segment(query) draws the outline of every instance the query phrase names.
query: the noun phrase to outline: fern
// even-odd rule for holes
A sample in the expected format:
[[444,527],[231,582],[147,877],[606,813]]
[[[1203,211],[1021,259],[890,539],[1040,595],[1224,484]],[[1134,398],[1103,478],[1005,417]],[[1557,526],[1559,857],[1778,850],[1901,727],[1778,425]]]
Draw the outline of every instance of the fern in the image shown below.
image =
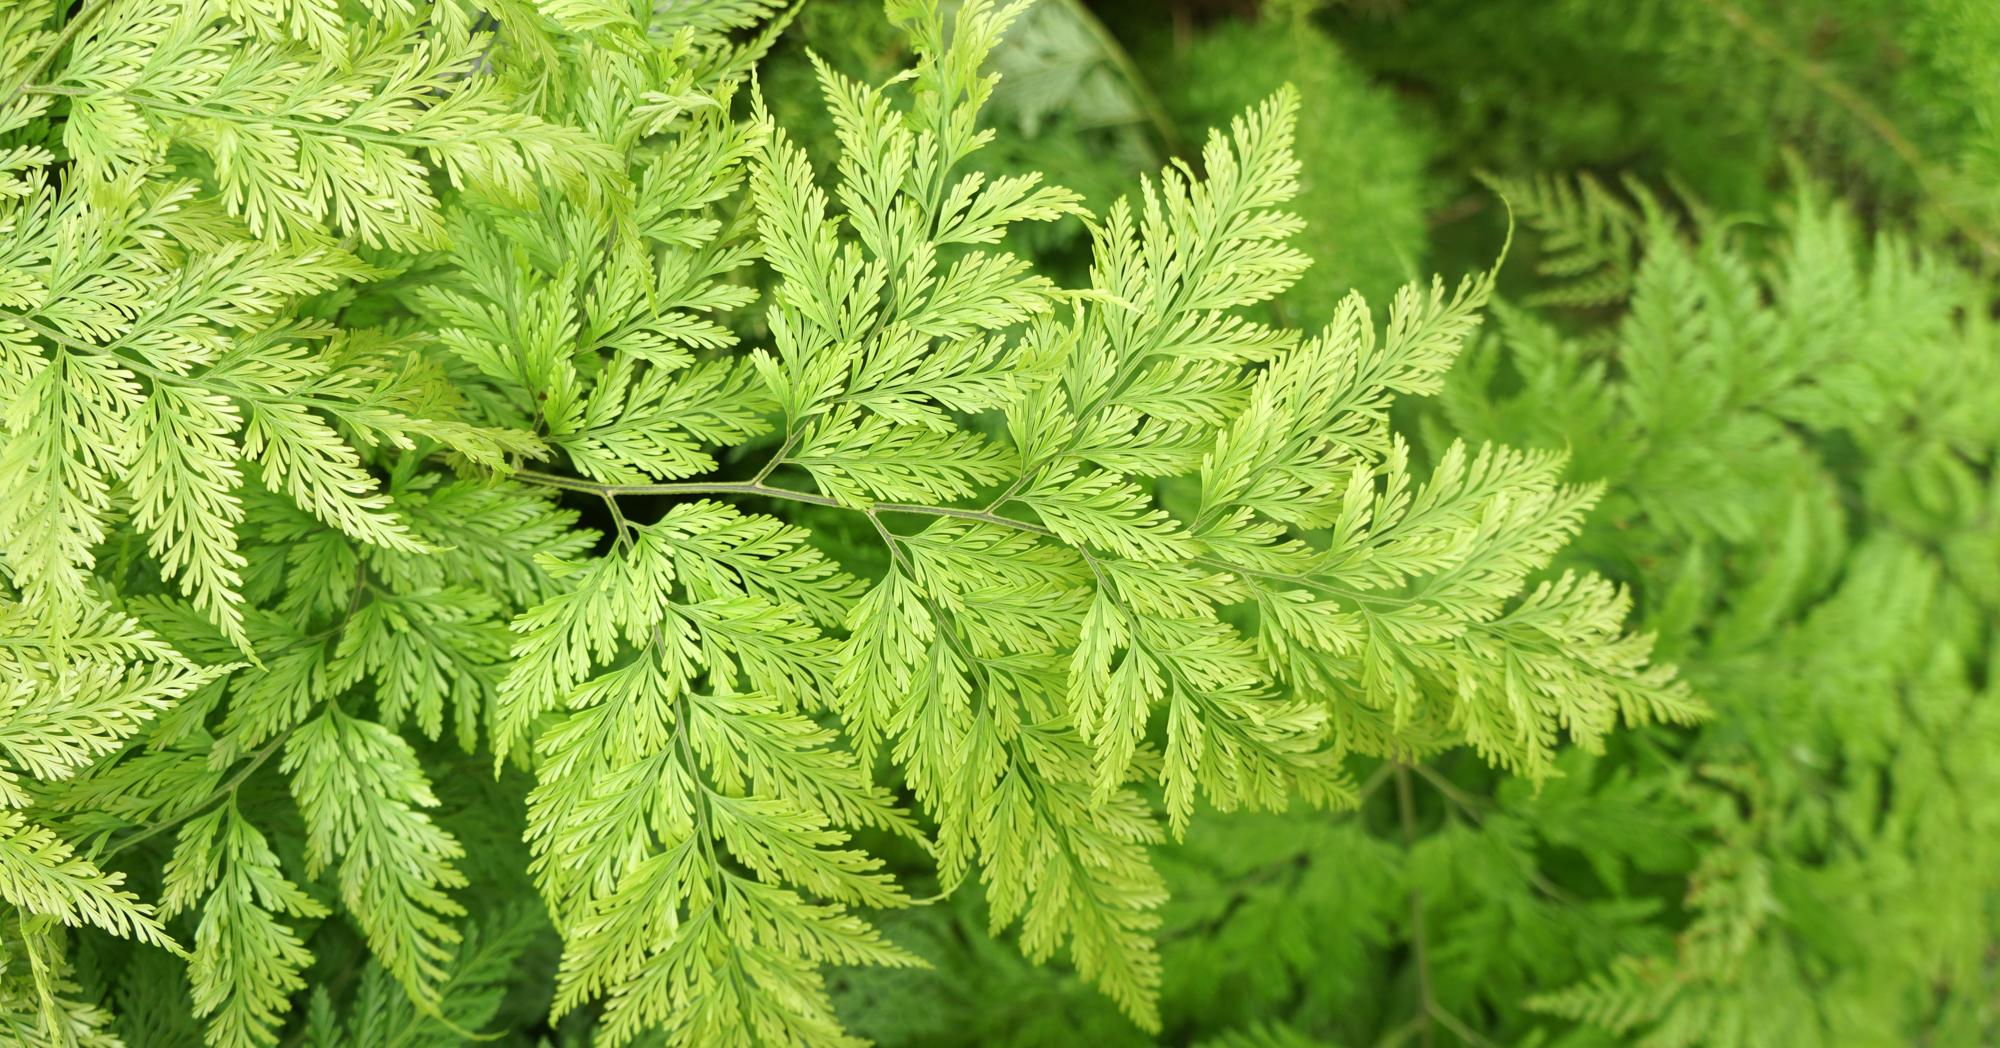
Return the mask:
[[[1147,846],[1184,832],[1196,810],[1358,804],[1349,754],[1408,761],[1461,744],[1534,781],[1552,777],[1561,735],[1596,749],[1618,722],[1691,721],[1705,709],[1622,628],[1628,596],[1597,576],[1539,577],[1598,494],[1560,481],[1561,456],[1454,444],[1420,482],[1386,416],[1397,395],[1436,393],[1491,290],[1491,276],[1403,290],[1382,328],[1356,296],[1312,339],[1247,318],[1298,278],[1294,94],[1285,90],[1210,137],[1196,169],[1178,161],[1097,219],[1039,176],[969,173],[996,78],[981,70],[1022,6],[890,4],[917,64],[879,89],[817,66],[840,149],[829,190],[747,79],[785,21],[764,5],[367,5],[363,21],[315,1],[146,4],[100,0],[68,18],[37,2],[0,22],[0,133],[10,134],[0,262],[0,484],[5,773],[0,893],[15,909],[5,1001],[16,1040],[108,1043],[107,1018],[64,973],[64,924],[181,951],[207,1045],[451,1040],[492,1019],[505,956],[529,949],[525,918],[468,915],[473,876],[531,877],[559,940],[551,1018],[589,1010],[605,1043],[845,1045],[821,966],[922,964],[863,919],[912,902],[869,845],[901,836],[932,855],[947,894],[977,874],[996,933],[1017,922],[1028,957],[1068,956],[1140,1025],[1157,1029],[1160,962],[1150,935],[1165,888]],[[523,869],[493,872],[439,798],[445,728],[525,804]],[[1094,245],[1090,287],[1066,290],[999,247],[1015,224],[1083,217]],[[863,583],[770,508],[791,503],[863,521],[888,559],[883,577]],[[610,530],[601,549],[561,493],[601,500]],[[122,884],[158,884],[158,912]]]
[[[1718,713],[1697,730],[1622,732],[1600,757],[1572,747],[1557,757],[1559,779],[1504,778],[1462,752],[1358,768],[1364,801],[1355,813],[1195,814],[1183,842],[1153,851],[1172,898],[1160,910],[1163,1042],[1382,1044],[1581,1043],[1707,1046],[1980,1043],[1992,1020],[1985,954],[1993,940],[1993,711],[1987,674],[1994,614],[1992,337],[1987,280],[1893,234],[1865,238],[1848,209],[1808,182],[1777,217],[1724,223],[1666,192],[1619,194],[1631,294],[1578,312],[1494,303],[1495,331],[1475,341],[1413,426],[1436,459],[1458,439],[1575,450],[1565,475],[1605,483],[1606,496],[1553,568],[1595,567],[1632,581],[1639,619]],[[1145,1044],[1060,974],[1033,970],[958,931],[974,906],[913,912],[884,926],[940,966],[907,989],[855,973],[838,1000],[857,1031],[899,1048],[962,1043],[973,1029],[979,1044]],[[1562,220],[1524,206],[1529,225]],[[1561,277],[1527,286],[1565,290]]]
[[1312,4],[1269,5],[1258,23],[1226,22],[1195,39],[1175,60],[1172,77],[1177,107],[1193,124],[1218,123],[1287,83],[1294,85],[1304,101],[1297,134],[1300,192],[1289,206],[1309,219],[1296,245],[1314,257],[1314,264],[1278,299],[1287,321],[1310,331],[1328,323],[1350,289],[1372,299],[1387,298],[1422,271],[1427,250],[1424,213],[1434,192],[1423,171],[1435,144],[1397,112],[1391,93],[1367,82],[1354,60],[1310,19]]
[[[1447,135],[1440,154],[1474,192],[1472,173],[1482,169],[1518,176],[1581,169],[1641,173],[1655,184],[1677,178],[1722,213],[1767,214],[1784,205],[1787,166],[1799,158],[1867,213],[1884,216],[1884,229],[1910,225],[1935,242],[1955,242],[1987,257],[1996,252],[1992,68],[2000,43],[2000,27],[1984,4],[1947,0],[1900,3],[1877,0],[1659,0],[1627,12],[1581,3],[1372,1],[1335,5],[1320,19],[1376,77],[1401,86],[1424,114],[1418,121]],[[1464,234],[1454,230],[1439,236],[1446,245]]]
[[[1864,246],[1845,211],[1808,183],[1770,235],[1756,238],[1694,212],[1688,223],[1650,194],[1628,210],[1635,261],[1627,312],[1603,337],[1573,340],[1531,313],[1504,311],[1503,339],[1482,346],[1442,401],[1458,432],[1536,444],[1613,444],[1622,451],[1591,464],[1612,484],[1619,517],[1578,544],[1595,559],[1626,558],[1652,595],[1643,611],[1719,709],[1717,722],[1656,768],[1634,767],[1680,806],[1701,850],[1680,865],[1690,920],[1670,945],[1628,949],[1589,978],[1533,996],[1530,1007],[1654,1045],[1839,1044],[1976,1030],[1989,1013],[1972,958],[1992,936],[1987,818],[1992,720],[1979,674],[1993,610],[1990,489],[1991,415],[1992,336],[1966,304],[1987,296],[1979,279],[1890,235]],[[1520,378],[1520,393],[1495,392],[1501,366]]]
[[[618,552],[582,570],[570,595],[530,613],[502,699],[496,751],[514,753],[538,718],[569,709],[544,730],[532,831],[548,850],[541,882],[571,940],[563,1003],[609,990],[611,1031],[636,1007],[661,1018],[704,977],[672,948],[630,952],[658,929],[730,911],[785,913],[705,855],[718,839],[739,862],[845,902],[892,903],[846,854],[785,851],[757,839],[792,825],[840,845],[828,824],[891,821],[862,781],[844,773],[810,785],[746,768],[771,807],[754,821],[703,777],[740,775],[670,733],[675,710],[739,719],[763,707],[721,697],[756,693],[780,704],[736,731],[820,743],[786,709],[831,707],[866,765],[886,751],[938,826],[934,845],[947,886],[980,867],[998,926],[1023,918],[1023,946],[1038,958],[1067,943],[1080,968],[1147,1023],[1157,971],[1145,930],[1161,889],[1139,846],[1156,836],[1130,780],[1153,769],[1177,831],[1199,792],[1219,807],[1278,806],[1294,791],[1326,803],[1352,797],[1338,754],[1416,752],[1471,740],[1499,763],[1544,774],[1558,724],[1592,741],[1618,716],[1687,718],[1699,709],[1617,636],[1623,598],[1597,581],[1562,580],[1510,610],[1505,603],[1571,530],[1591,493],[1554,484],[1555,458],[1461,451],[1415,492],[1381,414],[1390,394],[1434,389],[1487,287],[1405,292],[1381,341],[1359,302],[1311,343],[1227,312],[1281,290],[1306,262],[1280,242],[1297,221],[1273,209],[1292,193],[1287,96],[1259,108],[1205,149],[1206,180],[1172,168],[1133,206],[1117,204],[1097,232],[1096,288],[1064,295],[1008,256],[979,251],[1013,221],[1055,218],[1073,206],[1062,190],[948,171],[982,141],[971,118],[991,86],[977,69],[1005,19],[968,5],[951,34],[913,8],[918,55],[908,118],[883,95],[821,67],[843,148],[832,200],[782,133],[767,130],[748,174],[764,256],[779,280],[767,318],[774,344],[748,355],[776,410],[778,448],[747,481],[629,484],[524,470],[523,478],[614,499],[643,495],[756,496],[858,510],[893,554],[889,574],[857,601],[789,536],[745,556],[742,516],[714,502],[683,505],[652,525],[620,518]],[[846,940],[804,923],[823,957],[897,962],[896,954],[852,954]],[[1179,515],[1155,503],[1147,487],[1176,475],[1193,478]],[[1216,616],[1230,604],[1253,604],[1262,616],[1254,641]],[[579,411],[564,373],[534,399]],[[1156,757],[1141,749],[1149,724],[1164,713],[1168,744]],[[619,928],[610,917],[643,897],[660,910]],[[614,350],[601,373],[622,378],[640,353]],[[959,420],[1003,411],[1004,439]],[[833,621],[851,633],[839,647],[819,640]],[[1286,528],[1329,529],[1317,549]],[[662,775],[681,785],[665,795],[639,792]],[[604,478],[610,470],[571,456],[579,472]],[[852,240],[827,217],[840,201]],[[553,274],[585,271],[555,254]],[[913,533],[891,523],[932,517]]]

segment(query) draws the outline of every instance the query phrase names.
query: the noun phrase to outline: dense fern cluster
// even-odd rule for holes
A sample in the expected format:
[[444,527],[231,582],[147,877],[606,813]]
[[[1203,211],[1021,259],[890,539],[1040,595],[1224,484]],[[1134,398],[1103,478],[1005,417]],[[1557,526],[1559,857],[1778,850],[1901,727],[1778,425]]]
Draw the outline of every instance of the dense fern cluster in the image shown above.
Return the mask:
[[1703,200],[1723,210],[1768,211],[1786,200],[1786,155],[1806,158],[1819,176],[1871,213],[1888,214],[1931,239],[1967,245],[1988,259],[2000,250],[2000,199],[1993,64],[2000,61],[2000,19],[1980,0],[1654,0],[1625,10],[1579,0],[1351,0],[1330,7],[1323,18],[1360,65],[1424,100],[1425,121],[1449,136],[1439,162],[1451,169],[1554,173],[1586,166],[1608,174],[1633,169],[1654,180],[1681,179]]
[[[1927,1030],[1966,1039],[1992,1020],[1984,970],[1995,888],[1991,804],[1996,721],[1982,683],[2000,591],[1990,468],[1996,444],[1995,346],[1979,283],[1893,236],[1858,244],[1848,215],[1809,189],[1798,194],[1767,276],[1745,262],[1744,236],[1697,210],[1686,228],[1648,193],[1627,205],[1585,186],[1608,206],[1596,230],[1578,227],[1563,200],[1517,184],[1540,218],[1630,271],[1629,311],[1609,344],[1593,350],[1527,315],[1506,314],[1503,339],[1477,357],[1443,407],[1461,434],[1606,448],[1588,465],[1622,491],[1618,535],[1585,540],[1596,557],[1624,559],[1657,594],[1649,618],[1719,713],[1677,767],[1661,767],[1702,829],[1687,902],[1695,916],[1671,954],[1622,958],[1590,982],[1538,1002],[1555,1013],[1666,1039],[1731,1037],[1738,1043],[1896,1041]],[[1495,399],[1476,390],[1481,366],[1512,368],[1523,392]],[[1605,239],[1614,230],[1644,251],[1622,257]]]
[[[956,171],[990,136],[976,120],[996,81],[982,66],[1019,8],[889,6],[916,48],[905,102],[820,67],[841,150],[831,194],[742,81],[778,24],[742,43],[720,31],[769,17],[755,5],[635,15],[602,7],[376,9],[354,24],[312,3],[263,10],[102,2],[63,22],[47,5],[19,9],[10,29],[10,157],[4,542],[12,708],[4,896],[19,912],[10,968],[26,1038],[107,1037],[65,976],[65,927],[89,926],[182,956],[209,1045],[274,1044],[336,910],[367,943],[363,1028],[393,980],[411,1010],[450,1030],[463,1007],[465,846],[425,811],[440,803],[416,747],[442,735],[528,769],[526,863],[562,947],[551,1014],[592,1006],[607,1045],[658,1028],[672,1044],[844,1042],[820,987],[820,963],[918,964],[855,913],[909,902],[849,831],[870,826],[922,842],[947,892],[977,870],[996,930],[1020,918],[1022,949],[1039,960],[1061,947],[1141,1024],[1156,1025],[1154,806],[1132,783],[1158,782],[1168,834],[1182,833],[1198,797],[1219,808],[1354,803],[1344,754],[1409,755],[1463,743],[1530,777],[1548,776],[1559,731],[1594,747],[1618,720],[1688,719],[1701,709],[1621,632],[1626,598],[1600,579],[1567,575],[1510,600],[1574,530],[1596,492],[1557,483],[1560,456],[1456,447],[1419,483],[1384,416],[1394,394],[1435,392],[1489,285],[1405,290],[1381,334],[1358,298],[1310,340],[1235,313],[1284,289],[1309,261],[1289,247],[1294,98],[1282,92],[1209,140],[1199,174],[1178,164],[1092,222],[1092,286],[1066,291],[993,245],[1012,224],[1078,213],[1077,197],[1038,178]],[[746,499],[839,507],[864,517],[891,557],[887,575],[864,586],[782,520],[736,505]],[[603,554],[550,499],[559,489],[602,497],[615,532]],[[703,479],[736,447],[762,448],[749,480]],[[334,1024],[336,981],[315,987],[309,1030]],[[715,317],[760,303],[754,347]],[[682,496],[654,520],[626,514],[621,498]],[[766,297],[734,275],[757,258],[774,280]]]
[[[1559,562],[1593,567],[1633,585],[1643,621],[1716,713],[1694,734],[1643,731],[1619,737],[1602,757],[1567,749],[1557,778],[1534,787],[1451,753],[1373,774],[1357,812],[1195,817],[1184,845],[1161,856],[1173,900],[1162,910],[1166,1030],[1192,1043],[1265,1048],[1412,1040],[1429,1027],[1437,1041],[1725,1045],[1984,1042],[1992,1021],[1994,719],[1987,680],[2000,567],[1994,537],[1995,347],[1983,281],[1898,237],[1862,238],[1850,213],[1807,184],[1784,216],[1758,231],[1633,182],[1614,190],[1587,179],[1495,180],[1544,242],[1543,309],[1497,304],[1498,333],[1478,340],[1413,427],[1439,453],[1461,438],[1574,450],[1570,475],[1604,481],[1605,499]],[[983,1044],[1145,1044],[1060,983],[968,941],[961,914],[913,915],[892,927],[942,961],[912,992],[857,975],[846,989],[859,1028],[890,1045],[947,1045],[977,1027]]]
[[[69,1048],[530,1045],[1397,1044],[1978,1044],[1992,1032],[1994,718],[1985,697],[2000,587],[1991,287],[1953,258],[1984,241],[1980,124],[1920,104],[1925,84],[1977,80],[1980,13],[1936,0],[1897,39],[1945,39],[1870,109],[1867,48],[1790,50],[1784,13],[1707,1],[1657,5],[1617,46],[1679,76],[1699,54],[1760,54],[1738,124],[1851,130],[1789,156],[1789,201],[1766,229],[1712,213],[1692,191],[1525,172],[1453,188],[1460,164],[1424,165],[1439,143],[1511,168],[1521,159],[1441,106],[1428,127],[1367,71],[1431,69],[1408,42],[1455,5],[1275,5],[1255,21],[1141,17],[1109,4],[895,1],[875,7],[593,0],[23,0],[0,11],[0,1043]],[[1879,211],[1903,205],[1938,246],[1862,236],[1810,164],[1845,165]],[[1441,254],[1477,254],[1469,277],[1414,281],[1429,228],[1458,225],[1494,199],[1490,243],[1460,224]],[[1588,38],[1592,15],[1556,4],[1512,32]],[[1496,268],[1522,218],[1541,278]],[[1762,177],[1774,146],[1699,184]]]

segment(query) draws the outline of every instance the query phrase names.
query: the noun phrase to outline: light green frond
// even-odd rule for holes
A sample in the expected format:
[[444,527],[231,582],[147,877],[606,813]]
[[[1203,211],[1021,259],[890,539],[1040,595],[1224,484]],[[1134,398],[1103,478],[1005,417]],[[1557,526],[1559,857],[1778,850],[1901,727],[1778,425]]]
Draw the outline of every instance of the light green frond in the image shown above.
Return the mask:
[[73,848],[49,830],[30,824],[20,812],[0,812],[0,897],[26,913],[48,918],[70,927],[93,925],[111,934],[179,952],[179,948],[153,917],[153,908],[119,887],[125,880],[124,873],[105,873],[89,860],[75,854]]
[[414,807],[434,807],[437,803],[408,743],[377,723],[352,718],[330,703],[320,715],[298,728],[287,742],[280,770],[292,776],[292,790],[307,828],[307,875],[312,876],[337,863],[341,903],[365,932],[372,954],[406,988],[420,1009],[435,1013],[459,932],[445,920],[465,912],[446,892],[467,882],[451,863],[464,855],[459,843]]
[[70,978],[74,971],[63,957],[59,935],[51,930],[49,918],[18,918],[11,915],[4,926],[4,980],[0,980],[0,1041],[25,1048],[123,1048],[123,1043],[113,1030],[114,1017],[108,1009],[82,1001],[82,988]]
[[[111,1048],[103,1017],[64,981],[64,924],[172,946],[152,911],[80,848],[161,887],[161,912],[193,923],[192,1000],[211,1047],[441,1048],[523,1015],[509,996],[536,963],[553,969],[552,1037],[680,1046],[847,1046],[825,968],[921,965],[864,914],[911,904],[891,864],[931,861],[946,895],[978,876],[990,924],[1037,964],[1059,956],[1150,1032],[1169,1026],[1153,848],[1221,810],[1359,805],[1350,754],[1404,761],[1456,745],[1540,783],[1565,739],[1599,750],[1615,727],[1705,712],[1624,626],[1630,597],[1602,578],[1550,570],[1602,489],[1565,483],[1563,455],[1442,439],[1415,453],[1389,425],[1398,397],[1440,395],[1456,420],[1480,399],[1446,380],[1492,292],[1492,275],[1403,289],[1385,319],[1349,296],[1316,334],[1258,321],[1300,277],[1296,92],[1281,90],[1095,217],[1042,175],[981,170],[999,69],[1053,22],[1021,3],[890,1],[909,43],[879,58],[904,70],[878,86],[814,60],[833,150],[778,127],[750,72],[791,20],[768,2],[101,0],[71,13],[39,0],[0,10],[0,395],[0,893],[22,917],[0,974],[0,1018],[24,1043]],[[1710,478],[1660,450],[1726,416],[1744,446],[1781,446],[1789,418],[1896,409],[1855,377],[1869,352],[1818,348],[1895,305],[1855,282],[1836,220],[1804,230],[1830,262],[1781,261],[1781,323],[1757,272],[1727,252],[1679,239],[1632,268],[1620,364],[1648,449],[1628,465],[1661,481],[1639,509],[1664,519]],[[1797,551],[1729,613],[1767,635],[1832,572],[1817,492],[1786,492]],[[1550,188],[1527,209],[1576,235],[1570,269],[1616,269],[1621,230],[1671,233],[1665,211]],[[1953,444],[1904,477],[1910,515],[1976,505],[1978,465]],[[1091,242],[1067,289],[1013,248],[1024,225],[1079,219]],[[160,998],[158,971],[100,952],[83,971],[116,1001]],[[1704,347],[1725,345],[1823,388],[1735,383]],[[1508,360],[1578,362],[1582,351],[1508,321]],[[1678,521],[1751,536],[1765,518],[1688,506]],[[1985,376],[1939,359],[1935,373],[1974,389]],[[1917,296],[1925,280],[1891,266],[1880,281]]]
[[210,1018],[205,1041],[214,1048],[267,1048],[275,1043],[291,1006],[288,995],[305,985],[299,974],[313,959],[292,929],[276,919],[282,914],[297,918],[323,918],[327,911],[281,874],[278,860],[263,836],[230,803],[184,825],[174,860],[167,868],[168,890],[162,905],[192,909],[191,895],[206,891],[189,968],[195,1015]]
[[366,675],[373,677],[375,699],[383,726],[396,731],[407,717],[427,736],[435,740],[442,730],[446,709],[450,710],[461,747],[472,750],[499,677],[496,665],[505,659],[511,640],[498,616],[500,603],[479,590],[464,586],[378,595],[345,622],[328,686],[343,691]]
[[85,33],[54,89],[75,93],[65,143],[87,172],[110,175],[151,165],[170,137],[196,145],[212,162],[224,205],[261,238],[313,237],[329,227],[373,245],[409,250],[435,245],[443,232],[424,169],[411,155],[422,149],[456,186],[468,186],[503,199],[522,199],[539,178],[585,195],[600,192],[615,179],[610,152],[587,135],[508,110],[489,79],[464,77],[488,43],[445,25],[429,36],[417,32],[405,8],[367,30],[326,24],[315,6],[293,5],[294,26],[306,30],[305,40],[260,39],[201,4],[116,5]]

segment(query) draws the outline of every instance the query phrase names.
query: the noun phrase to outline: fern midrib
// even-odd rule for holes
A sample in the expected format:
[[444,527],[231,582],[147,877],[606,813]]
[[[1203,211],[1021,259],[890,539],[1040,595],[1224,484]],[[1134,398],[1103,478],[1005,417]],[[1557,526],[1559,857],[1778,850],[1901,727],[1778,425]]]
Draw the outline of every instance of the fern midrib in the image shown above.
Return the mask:
[[0,102],[0,110],[13,104],[22,94],[31,92],[34,80],[75,37],[83,29],[104,10],[114,5],[119,0],[95,0],[68,22],[55,40],[23,74],[14,86]]
[[342,121],[321,122],[264,114],[248,114],[227,110],[166,101],[136,90],[108,91],[84,88],[67,88],[50,85],[28,85],[19,90],[24,93],[77,97],[115,97],[165,111],[191,116],[244,124],[266,125],[303,133],[326,134],[403,149],[441,147],[446,141],[432,137],[413,138],[351,128]]
[[[980,510],[890,502],[870,502],[859,507],[824,496],[751,482],[676,483],[621,485],[571,478],[524,469],[513,472],[512,477],[525,482],[612,498],[624,495],[740,495],[761,496],[859,512],[895,512],[971,520],[1007,527],[1047,538],[1058,538],[1054,532],[1044,526]],[[1354,591],[1307,575],[1294,575],[1250,569],[1211,557],[1191,557],[1186,562],[1228,571],[1248,578],[1267,579],[1310,587],[1359,603],[1414,605],[1422,601]]]

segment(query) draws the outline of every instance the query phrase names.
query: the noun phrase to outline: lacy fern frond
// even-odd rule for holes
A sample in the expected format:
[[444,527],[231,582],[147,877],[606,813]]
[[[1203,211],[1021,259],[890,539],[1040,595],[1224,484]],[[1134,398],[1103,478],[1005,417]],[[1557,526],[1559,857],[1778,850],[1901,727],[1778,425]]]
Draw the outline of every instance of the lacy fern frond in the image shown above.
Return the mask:
[[[1995,346],[1981,306],[1991,295],[1983,278],[1886,234],[1865,244],[1846,209],[1805,183],[1787,214],[1766,224],[1679,223],[1641,196],[1629,298],[1613,326],[1580,339],[1525,311],[1503,311],[1503,337],[1483,344],[1440,401],[1458,432],[1533,445],[1597,448],[1582,467],[1611,487],[1619,510],[1583,541],[1640,563],[1650,594],[1645,616],[1677,650],[1722,715],[1653,770],[1633,773],[1685,812],[1695,846],[1679,864],[1685,919],[1646,918],[1658,938],[1651,947],[1625,947],[1525,1000],[1526,1007],[1645,1044],[1843,1044],[1864,1036],[1893,1040],[1951,1028],[1988,1007],[1975,956],[1991,938],[1991,757],[1997,727],[1984,674],[1996,589],[1992,485]],[[1520,380],[1506,392],[1490,385],[1502,363]]]
[[[494,305],[434,297],[446,316],[491,334],[452,336],[493,377],[523,382],[578,477],[526,469],[523,479],[615,500],[650,494],[790,500],[860,512],[891,555],[887,575],[863,593],[807,557],[812,582],[773,569],[781,547],[722,566],[707,551],[748,518],[713,502],[684,503],[650,525],[618,515],[618,547],[602,561],[574,566],[575,588],[524,617],[495,741],[502,757],[540,731],[531,825],[542,886],[569,943],[560,1010],[606,992],[612,1031],[675,1015],[671,1001],[707,1001],[723,971],[685,951],[740,920],[797,923],[803,957],[899,963],[836,909],[789,917],[792,896],[752,885],[788,883],[838,903],[900,904],[832,826],[900,821],[800,714],[831,709],[865,768],[887,755],[936,827],[931,843],[947,887],[979,869],[997,929],[1021,919],[1023,948],[1039,960],[1061,948],[1141,1023],[1152,1023],[1158,965],[1147,933],[1163,891],[1144,849],[1160,836],[1134,780],[1158,780],[1176,833],[1200,796],[1220,808],[1352,802],[1341,753],[1405,756],[1469,742],[1506,767],[1546,776],[1559,731],[1593,746],[1616,721],[1690,720],[1702,709],[1620,631],[1627,598],[1602,580],[1566,577],[1514,598],[1575,529],[1595,492],[1558,484],[1559,457],[1456,448],[1418,485],[1385,416],[1395,394],[1435,392],[1489,292],[1487,279],[1399,295],[1383,334],[1356,298],[1325,333],[1306,341],[1233,312],[1282,291],[1309,261],[1283,244],[1300,223],[1277,208],[1295,191],[1289,93],[1250,112],[1205,147],[1202,174],[1172,166],[1095,226],[1095,287],[1067,293],[990,248],[1008,224],[1073,213],[1074,197],[1031,178],[993,180],[952,170],[987,138],[973,118],[993,86],[980,63],[1016,10],[964,4],[951,27],[922,6],[892,6],[918,47],[906,103],[819,66],[841,149],[831,193],[781,130],[761,126],[745,156],[759,244],[777,281],[765,316],[771,343],[747,355],[767,400],[744,414],[778,444],[748,481],[687,481],[694,459],[570,436],[606,396],[622,404],[633,375],[680,371],[704,346],[690,327],[678,356],[589,336],[588,298],[560,282],[612,279],[601,233],[513,230],[514,262],[495,241],[466,237],[460,265]],[[708,749],[718,732],[779,756],[740,780],[758,808],[714,784],[730,765]],[[809,791],[777,769],[808,756],[840,772]],[[742,968],[731,993],[782,991]],[[1246,605],[1257,613],[1247,633],[1222,612]],[[780,831],[820,848],[776,847]]]
[[[1540,781],[1563,735],[1594,748],[1618,721],[1691,720],[1703,709],[1622,630],[1627,597],[1602,579],[1543,572],[1597,495],[1559,480],[1561,456],[1457,445],[1422,467],[1387,422],[1394,397],[1436,393],[1490,294],[1491,276],[1403,290],[1382,327],[1358,296],[1311,338],[1250,319],[1310,264],[1292,247],[1296,95],[1282,91],[1095,218],[1042,176],[977,174],[990,54],[1026,4],[890,2],[915,65],[879,88],[816,66],[840,154],[824,174],[746,84],[786,18],[764,2],[328,4],[319,0],[98,0],[69,17],[38,0],[0,13],[1,132],[0,293],[0,894],[15,909],[0,1014],[24,1042],[110,1043],[62,973],[63,924],[180,950],[162,920],[187,927],[192,1010],[213,1048],[268,1048],[295,1034],[325,1045],[445,1043],[493,1017],[501,957],[530,949],[534,919],[487,905],[472,883],[538,891],[560,950],[552,1013],[593,1012],[603,1044],[846,1046],[821,967],[922,965],[865,919],[913,900],[866,842],[899,836],[933,860],[946,893],[980,878],[991,924],[1039,962],[1062,951],[1139,1024],[1157,1029],[1160,962],[1150,935],[1166,891],[1147,848],[1184,830],[1200,802],[1221,810],[1358,803],[1346,755],[1406,760],[1459,744]],[[1090,286],[1065,289],[1004,249],[1012,226],[1062,219],[1090,225]],[[885,569],[836,562],[811,532],[843,517],[880,546]],[[122,886],[126,868],[158,873],[159,914]],[[490,804],[454,804],[471,768],[493,770]],[[603,542],[560,498],[604,504]],[[333,950],[360,979],[308,985]]]

